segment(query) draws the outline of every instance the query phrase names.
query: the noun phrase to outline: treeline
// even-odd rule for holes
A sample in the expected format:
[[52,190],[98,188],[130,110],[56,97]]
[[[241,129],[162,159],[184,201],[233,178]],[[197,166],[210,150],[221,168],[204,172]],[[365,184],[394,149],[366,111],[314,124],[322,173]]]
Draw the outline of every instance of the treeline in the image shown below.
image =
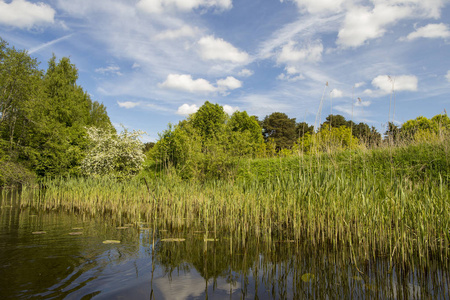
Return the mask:
[[26,182],[36,176],[51,176],[81,173],[80,165],[86,155],[89,144],[86,128],[92,126],[110,131],[114,131],[104,105],[92,100],[87,92],[77,84],[78,74],[77,68],[65,57],[58,61],[54,55],[49,61],[47,70],[39,70],[39,63],[25,51],[21,51],[9,46],[6,42],[0,39],[0,185],[6,185],[16,183]]
[[77,84],[78,70],[66,56],[58,61],[54,55],[49,61],[47,70],[39,70],[39,63],[26,52],[17,50],[0,39],[0,186],[18,184],[32,181],[37,177],[50,177],[70,175],[109,176],[120,178],[128,178],[139,173],[144,165],[146,174],[157,174],[161,172],[174,172],[182,178],[226,178],[234,175],[244,159],[297,155],[301,153],[312,153],[331,152],[348,149],[371,148],[386,145],[392,146],[413,141],[441,140],[449,133],[450,121],[447,114],[441,114],[429,119],[422,117],[407,121],[400,127],[390,123],[384,137],[374,128],[364,123],[357,124],[339,115],[329,115],[317,129],[304,122],[297,123],[295,118],[289,118],[285,113],[275,112],[261,120],[244,112],[236,112],[229,116],[220,105],[207,102],[195,113],[164,131],[157,142],[144,146],[140,140],[142,133],[138,131],[117,133],[110,121],[104,105],[92,100],[87,92]]
[[450,120],[446,114],[437,115],[430,120],[424,117],[408,121],[400,127],[390,123],[384,137],[374,128],[364,123],[357,124],[352,121],[347,121],[342,115],[329,115],[316,131],[313,126],[303,122],[297,123],[295,118],[289,118],[285,113],[275,112],[261,120],[254,116],[250,116],[245,112],[235,112],[229,117],[224,111],[222,106],[206,101],[197,112],[191,115],[174,126],[170,124],[168,129],[161,134],[158,141],[147,151],[146,170],[150,172],[173,171],[183,178],[226,178],[235,174],[243,158],[256,158],[297,155],[303,153],[330,153],[343,150],[369,149],[382,146],[391,146],[415,142],[441,140],[448,135],[450,127]]

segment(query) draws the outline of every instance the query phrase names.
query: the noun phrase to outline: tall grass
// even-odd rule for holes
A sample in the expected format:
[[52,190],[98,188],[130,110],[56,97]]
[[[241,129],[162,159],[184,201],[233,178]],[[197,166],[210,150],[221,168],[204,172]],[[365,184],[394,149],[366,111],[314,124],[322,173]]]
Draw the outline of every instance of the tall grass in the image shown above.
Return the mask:
[[[446,145],[441,143],[414,145],[392,149],[382,149],[367,151],[341,152],[333,155],[329,154],[259,160],[250,160],[242,164],[236,178],[227,180],[187,181],[181,180],[173,171],[152,179],[144,176],[125,182],[109,178],[61,178],[43,181],[43,190],[24,189],[22,204],[39,206],[45,209],[60,209],[86,212],[94,215],[101,214],[124,215],[137,221],[157,222],[168,229],[194,227],[201,227],[207,232],[225,231],[237,234],[244,244],[250,235],[269,241],[273,239],[292,240],[298,242],[307,239],[313,247],[349,247],[363,253],[364,258],[370,259],[381,255],[393,261],[426,267],[431,260],[437,260],[448,268],[450,229],[450,196]],[[352,167],[347,163],[352,155]]]

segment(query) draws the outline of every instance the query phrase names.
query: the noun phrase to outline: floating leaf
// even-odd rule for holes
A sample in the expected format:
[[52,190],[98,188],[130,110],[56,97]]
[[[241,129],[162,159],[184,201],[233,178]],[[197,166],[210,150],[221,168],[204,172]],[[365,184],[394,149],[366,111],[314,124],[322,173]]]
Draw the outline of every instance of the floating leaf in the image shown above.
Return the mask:
[[212,242],[210,241],[214,242],[219,240],[218,239],[210,238],[205,238],[204,241],[207,242]]
[[35,231],[37,232],[32,232],[33,236],[34,235],[46,234],[46,232],[44,231]]
[[106,240],[102,242],[104,243],[102,244],[119,244],[122,242],[118,240]]
[[167,238],[165,239],[161,239],[162,242],[182,242],[186,240],[183,238]]
[[309,282],[313,280],[314,280],[315,276],[314,274],[310,273],[305,273],[307,274],[303,274],[301,277],[301,280],[305,282]]
[[82,235],[84,233],[82,232],[71,232],[68,234],[74,236],[78,235]]

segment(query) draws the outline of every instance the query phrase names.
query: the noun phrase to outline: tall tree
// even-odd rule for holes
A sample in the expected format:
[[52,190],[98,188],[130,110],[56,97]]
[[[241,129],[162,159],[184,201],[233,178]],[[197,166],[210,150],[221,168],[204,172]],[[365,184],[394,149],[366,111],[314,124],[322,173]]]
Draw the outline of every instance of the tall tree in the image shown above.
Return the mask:
[[292,147],[296,139],[296,118],[289,118],[285,113],[275,112],[270,115],[266,116],[262,122],[263,134],[265,141],[267,142],[271,139],[275,142],[277,151],[283,149],[287,149]]

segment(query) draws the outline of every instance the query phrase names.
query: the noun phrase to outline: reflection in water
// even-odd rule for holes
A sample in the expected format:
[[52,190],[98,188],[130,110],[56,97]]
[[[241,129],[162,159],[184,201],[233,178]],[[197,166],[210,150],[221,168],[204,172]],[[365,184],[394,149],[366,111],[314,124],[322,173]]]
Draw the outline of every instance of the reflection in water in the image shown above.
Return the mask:
[[[281,238],[273,240],[269,236],[265,241],[236,233],[205,232],[203,228],[180,228],[166,231],[164,225],[137,223],[130,227],[130,219],[94,218],[54,211],[38,211],[31,209],[20,209],[19,199],[10,196],[0,201],[0,294],[3,299],[33,298],[38,299],[270,299],[337,299],[360,298],[405,299],[449,298],[449,271],[431,261],[428,269],[414,268],[414,261],[407,265],[392,265],[389,256],[379,257],[376,261],[362,259],[366,256],[356,248],[351,251],[346,248],[332,249],[326,245],[315,249],[306,241],[294,241]],[[120,240],[121,244],[102,244],[106,240]],[[33,235],[35,231],[45,231],[45,234]],[[70,235],[75,231],[83,234]]]

